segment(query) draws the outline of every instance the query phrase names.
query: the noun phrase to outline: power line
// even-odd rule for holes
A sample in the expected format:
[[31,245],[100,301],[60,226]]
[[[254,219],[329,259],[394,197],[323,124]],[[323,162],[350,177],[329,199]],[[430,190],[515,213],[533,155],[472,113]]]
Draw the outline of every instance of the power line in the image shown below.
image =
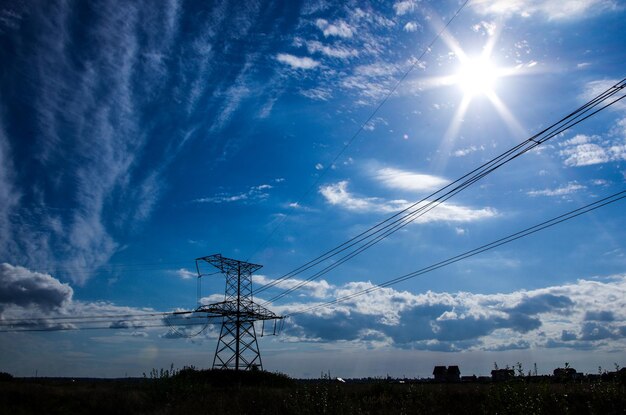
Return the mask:
[[[409,67],[396,82],[374,109],[368,117],[353,134],[335,156],[327,167],[323,169],[311,185],[296,202],[297,205],[308,196],[316,187],[329,170],[352,144],[365,128],[372,120],[382,107],[396,91],[399,86],[406,78],[418,65],[432,48],[435,43],[447,29],[471,0],[465,0],[465,2],[458,8],[454,14],[440,30],[422,52],[418,58],[413,60]],[[247,260],[249,260],[260,251],[265,248],[276,232],[291,215],[291,211],[288,211],[274,227],[265,239],[252,253]]]
[[[295,276],[353,247],[358,246],[339,260],[285,291],[271,298],[268,302],[274,301],[300,288],[309,282],[328,272],[394,233],[500,167],[603,110],[613,105],[625,97],[624,95],[602,106],[599,105],[606,101],[622,90],[626,85],[626,77],[577,109],[528,139],[515,146],[456,180],[429,195],[338,246],[320,255],[314,259],[256,290],[256,294],[278,284],[285,279]],[[439,194],[437,198],[430,200],[429,199]]]
[[[64,331],[95,330],[105,330],[110,329],[114,330],[123,329],[135,329],[135,330],[147,328],[168,327],[172,326],[166,322],[156,324],[147,324],[134,327],[100,326],[75,327],[65,326],[38,327],[18,328],[1,328],[0,333],[17,332],[41,332]],[[208,322],[210,323],[202,322],[183,323],[175,325],[182,327],[193,326],[197,326],[201,324],[215,324],[215,322]],[[204,320],[213,319],[218,317],[209,316],[204,318]]]
[[187,314],[192,313],[189,311],[178,311],[174,312],[165,312],[143,313],[96,315],[61,316],[24,318],[18,318],[0,319],[0,325],[6,322],[30,320],[29,321],[63,320],[86,319],[121,319],[139,317],[146,317],[163,316],[183,314]]
[[287,315],[285,317],[293,316],[328,307],[399,283],[433,271],[509,243],[577,217],[626,198],[626,189],[599,200],[568,212],[533,226],[527,228],[494,241],[439,262],[366,289],[327,302],[302,309]]

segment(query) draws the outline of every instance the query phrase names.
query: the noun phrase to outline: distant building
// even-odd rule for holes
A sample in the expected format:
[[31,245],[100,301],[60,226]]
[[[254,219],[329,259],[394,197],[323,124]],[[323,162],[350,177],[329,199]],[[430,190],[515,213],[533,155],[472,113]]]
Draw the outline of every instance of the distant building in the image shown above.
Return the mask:
[[440,382],[445,382],[447,379],[447,370],[446,366],[435,366],[433,372],[434,377],[435,381]]
[[459,366],[453,365],[448,367],[444,366],[435,366],[433,370],[433,375],[436,382],[460,382],[460,371]]
[[447,371],[447,381],[450,382],[460,382],[460,370],[458,366],[454,365],[455,366],[448,366]]
[[506,381],[514,378],[514,370],[512,369],[496,369],[491,371],[491,375],[492,381],[497,382],[502,381]]

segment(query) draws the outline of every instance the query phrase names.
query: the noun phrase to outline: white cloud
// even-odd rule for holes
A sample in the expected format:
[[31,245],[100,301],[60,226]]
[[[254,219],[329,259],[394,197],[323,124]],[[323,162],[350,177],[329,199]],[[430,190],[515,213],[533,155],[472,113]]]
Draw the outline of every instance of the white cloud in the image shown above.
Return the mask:
[[299,57],[289,54],[281,53],[276,56],[276,59],[280,62],[288,65],[295,69],[312,69],[318,66],[320,63],[308,57]]
[[[303,291],[304,295],[320,299],[326,298],[334,287],[325,280],[321,279],[322,280],[310,281],[308,282],[299,289]],[[262,286],[272,283],[274,283],[277,290],[288,290],[304,282],[304,280],[296,278],[290,278],[284,279],[276,283],[274,279],[269,278],[264,275],[254,274],[252,278],[253,283]]]
[[415,32],[421,28],[421,26],[415,22],[407,22],[403,28],[404,31],[409,32]]
[[315,100],[321,101],[325,101],[329,100],[332,96],[332,90],[319,87],[318,88],[314,88],[306,90],[300,90],[300,94],[308,98]]
[[196,203],[211,203],[215,204],[239,202],[248,203],[255,202],[259,202],[267,199],[271,195],[267,192],[275,187],[266,183],[261,185],[250,187],[247,191],[235,193],[223,192],[218,193],[212,196],[195,199],[191,202]]
[[[28,173],[28,177],[9,177],[3,172],[10,164],[0,160],[0,248],[12,263],[63,268],[63,275],[81,284],[119,248],[114,236],[121,229],[138,227],[147,220],[159,199],[164,185],[161,173],[182,147],[187,132],[163,134],[162,121],[150,122],[147,128],[139,128],[139,124],[153,115],[156,96],[166,97],[168,86],[163,80],[176,77],[168,58],[177,36],[181,7],[180,1],[165,1],[159,9],[140,10],[137,4],[122,6],[111,0],[100,8],[90,28],[90,36],[99,44],[85,60],[77,61],[68,44],[73,43],[71,4],[60,3],[43,14],[43,9],[29,11],[29,20],[42,29],[31,49],[23,51],[30,65],[11,75],[18,90],[26,85],[34,91],[32,98],[33,141],[28,156],[41,167]],[[185,64],[191,77],[174,81],[183,99],[173,96],[173,101],[182,102],[181,111],[186,111],[196,75],[206,84],[206,71],[195,67],[196,60],[188,59]],[[0,130],[0,158],[24,145],[25,138],[18,132],[8,136]],[[10,226],[4,226],[4,210],[11,206],[23,209]],[[33,203],[21,207],[14,187],[3,184],[28,183],[19,191]],[[211,46],[209,42],[198,42],[207,53],[194,56],[210,65]],[[148,141],[156,148],[162,148],[165,156],[152,152],[149,160],[144,152]],[[56,208],[60,200],[64,200],[63,212]],[[13,174],[24,174],[17,170]]]
[[586,186],[579,184],[575,182],[571,182],[566,185],[554,189],[534,190],[529,191],[526,193],[530,196],[564,196],[569,195],[576,192],[580,190],[586,189]]
[[180,268],[179,270],[173,271],[173,273],[182,279],[188,279],[197,278],[197,273],[193,272],[190,271],[184,268]]
[[363,129],[367,131],[373,131],[375,130],[377,125],[383,125],[388,126],[388,121],[381,117],[375,117],[367,122],[364,126]]
[[480,146],[478,147],[473,145],[466,148],[460,149],[459,149],[453,152],[454,157],[463,157],[467,155],[480,150],[480,151],[484,151],[484,146]]
[[333,47],[325,45],[318,41],[311,40],[306,42],[307,48],[310,54],[317,53],[321,53],[328,57],[342,59],[347,59],[358,56],[358,50],[349,48],[338,46],[340,47]]
[[476,24],[472,26],[472,30],[475,32],[481,32],[490,36],[494,36],[497,27],[495,23],[491,22],[481,21],[481,22]]
[[[387,200],[375,197],[360,197],[353,194],[348,191],[348,181],[340,181],[340,182],[320,187],[319,191],[324,197],[329,204],[351,211],[366,213],[376,212],[383,213],[395,213],[410,206],[412,204],[405,200]],[[415,223],[441,222],[469,222],[486,219],[496,216],[497,212],[492,208],[474,209],[463,206],[446,203],[442,203],[422,215],[416,215]],[[429,202],[423,202],[410,210],[411,212],[416,211],[424,207]]]
[[[617,84],[620,81],[617,79],[601,79],[603,80],[598,80],[587,82],[584,87],[583,91],[580,97],[581,101],[587,101],[591,100],[610,88]],[[626,104],[623,99],[617,103],[613,104],[611,108],[615,110],[626,110]],[[611,98],[608,102],[613,101],[616,97]]]
[[[5,263],[0,265],[0,322],[5,328],[17,330],[34,328],[39,329],[76,329],[84,326],[105,328],[144,328],[157,324],[161,321],[160,315],[146,316],[155,310],[148,308],[139,309],[125,306],[120,306],[106,302],[86,302],[78,301],[73,298],[74,291],[67,283],[63,283],[49,274],[32,271],[26,268]],[[100,316],[109,316],[105,320]],[[157,327],[151,330],[162,330]],[[120,316],[115,318],[110,316]]]
[[475,0],[469,4],[479,13],[491,15],[502,15],[506,16],[517,15],[524,17],[530,17],[539,14],[551,19],[557,20],[583,18],[609,10],[615,9],[617,4],[612,0],[563,0],[559,1],[555,0]]
[[354,30],[349,24],[342,20],[339,20],[334,23],[330,23],[326,20],[321,18],[316,20],[315,24],[323,33],[325,37],[333,36],[345,38],[350,38],[354,35]]
[[579,134],[570,139],[558,145],[562,148],[559,152],[563,159],[563,163],[567,166],[579,167],[605,163],[615,161],[626,160],[626,139],[621,137],[615,140],[603,139],[599,136],[595,135],[591,136]]
[[446,179],[441,177],[407,171],[394,168],[382,168],[377,171],[375,175],[376,180],[377,180],[388,188],[421,192],[434,190],[443,186],[450,182]]
[[403,0],[405,1],[401,1],[397,2],[393,5],[396,15],[400,16],[408,13],[414,11],[417,5],[416,1],[412,0]]
[[[626,342],[626,334],[623,329],[626,321],[626,275],[618,275],[602,281],[580,280],[566,285],[554,286],[527,291],[523,290],[507,293],[489,294],[433,292],[414,294],[389,287],[371,291],[332,306],[291,317],[286,328],[287,335],[302,341],[350,341],[367,344],[371,341],[371,334],[375,333],[390,346],[443,351],[478,350],[501,350],[525,348],[546,348],[559,347],[582,349],[593,346],[595,350],[621,350]],[[333,297],[339,298],[375,288],[371,282],[353,282],[334,287],[329,294]],[[281,313],[288,314],[316,303],[316,301],[278,306]]]
[[0,249],[6,253],[11,250],[10,246],[14,243],[11,230],[12,226],[10,217],[14,209],[19,206],[19,202],[20,196],[13,183],[14,179],[13,174],[14,168],[10,152],[9,144],[4,132],[2,121],[0,118]]

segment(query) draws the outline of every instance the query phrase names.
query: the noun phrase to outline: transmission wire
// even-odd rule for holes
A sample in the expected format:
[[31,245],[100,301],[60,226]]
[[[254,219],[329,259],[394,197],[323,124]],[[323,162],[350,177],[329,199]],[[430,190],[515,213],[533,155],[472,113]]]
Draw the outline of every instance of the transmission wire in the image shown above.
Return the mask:
[[587,213],[626,198],[626,189],[594,202],[568,212],[548,220],[473,249],[439,262],[374,286],[324,303],[305,308],[289,314],[284,317],[286,317],[298,315],[318,309],[325,308],[338,303],[379,290],[433,271],[498,247],[530,235]]
[[[399,86],[406,78],[418,65],[429,51],[430,52],[435,43],[471,0],[465,0],[465,2],[457,9],[455,13],[440,30],[422,52],[418,58],[414,59],[410,66],[396,82],[374,109],[365,121],[358,128],[335,156],[327,167],[323,169],[311,185],[295,203],[298,204],[307,197],[325,176],[329,170],[352,144],[383,106],[396,91]],[[247,261],[254,257],[258,252],[265,248],[276,232],[291,215],[291,211],[288,211],[273,228],[263,242],[248,257]]]
[[[255,293],[261,292],[322,262],[342,252],[384,230],[393,227],[381,236],[362,247],[345,256],[337,263],[331,265],[308,279],[287,290],[292,292],[314,279],[352,258],[424,214],[501,166],[529,151],[548,140],[583,121],[624,98],[623,96],[607,104],[582,118],[584,114],[624,88],[625,78],[593,99],[555,123],[523,142],[517,145],[451,183],[370,228],[346,242],[273,281],[256,290]],[[431,197],[469,176],[473,176],[434,200],[427,201]],[[427,202],[427,204],[381,228],[382,225],[403,214],[423,202]],[[557,128],[544,138],[538,138],[553,129]],[[268,302],[276,300],[271,298]]]

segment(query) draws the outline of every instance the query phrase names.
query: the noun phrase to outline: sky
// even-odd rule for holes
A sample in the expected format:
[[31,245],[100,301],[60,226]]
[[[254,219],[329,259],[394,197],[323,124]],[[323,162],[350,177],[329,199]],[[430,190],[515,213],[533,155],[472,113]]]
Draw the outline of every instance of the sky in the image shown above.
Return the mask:
[[[212,362],[220,325],[173,329],[161,318],[130,321],[117,315],[187,310],[223,299],[225,279],[220,273],[201,278],[201,299],[197,298],[196,258],[214,254],[264,265],[252,278],[256,288],[271,282],[436,191],[549,126],[626,77],[626,4],[616,0],[563,0],[377,1],[60,1],[0,1],[0,325],[50,329],[79,327],[62,318],[73,316],[102,317],[100,330],[0,332],[0,370],[19,376],[138,377],[154,368],[190,365],[208,369]],[[498,248],[343,302],[288,316],[279,335],[258,337],[265,369],[300,377],[319,377],[321,370],[340,377],[391,376],[428,377],[435,365],[459,365],[462,375],[488,375],[491,369],[519,364],[545,374],[566,363],[580,371],[594,373],[626,364],[626,219],[622,200]],[[254,298],[281,316],[367,289],[493,241],[626,189],[626,101],[620,101],[506,164],[370,248],[280,299],[265,302],[306,279],[331,262],[281,281]]]

